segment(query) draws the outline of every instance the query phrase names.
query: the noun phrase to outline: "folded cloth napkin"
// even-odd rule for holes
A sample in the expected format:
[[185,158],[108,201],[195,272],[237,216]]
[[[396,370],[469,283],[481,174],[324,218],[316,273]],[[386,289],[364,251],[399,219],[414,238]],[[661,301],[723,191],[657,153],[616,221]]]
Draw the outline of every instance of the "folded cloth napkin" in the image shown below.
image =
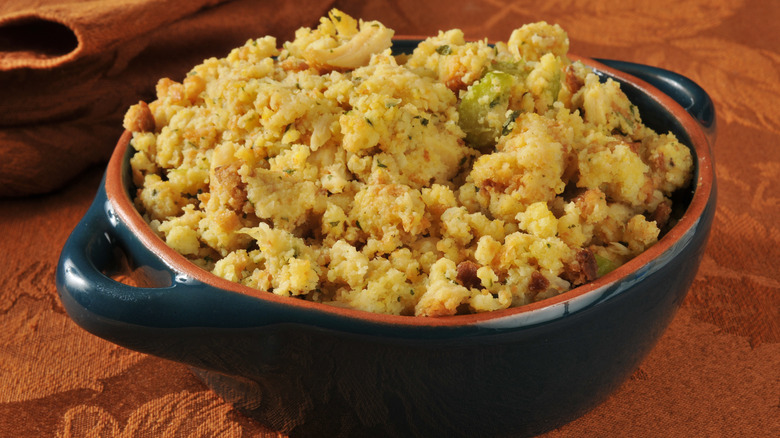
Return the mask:
[[252,0],[91,0],[6,0],[0,4],[0,196],[17,196],[47,192],[57,188],[90,165],[105,161],[122,131],[122,117],[128,106],[139,101],[152,99],[156,80],[166,76],[179,81],[191,67],[212,56],[221,56],[250,38],[273,35],[280,43],[292,37],[298,26],[316,26],[318,18],[326,13],[332,3],[325,0],[306,0],[295,2]]

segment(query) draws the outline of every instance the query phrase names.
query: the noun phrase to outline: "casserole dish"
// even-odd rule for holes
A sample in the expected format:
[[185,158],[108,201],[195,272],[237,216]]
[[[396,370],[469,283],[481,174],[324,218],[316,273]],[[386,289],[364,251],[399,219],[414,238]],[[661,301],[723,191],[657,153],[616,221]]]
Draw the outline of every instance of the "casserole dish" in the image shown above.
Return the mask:
[[[477,314],[427,318],[375,314],[269,294],[224,280],[193,265],[159,239],[133,206],[128,131],[120,138],[94,202],[63,248],[57,271],[57,286],[65,309],[77,324],[94,334],[125,347],[186,364],[216,392],[271,429],[297,436],[521,436],[538,434],[566,423],[600,403],[632,373],[666,329],[691,285],[706,246],[715,209],[716,185],[711,148],[715,138],[715,116],[711,100],[698,85],[677,73],[633,63],[572,57],[593,68],[602,79],[613,78],[638,108],[647,127],[673,134],[692,151],[696,170],[690,189],[678,194],[678,223],[651,248],[603,277],[555,297],[516,308]],[[416,39],[395,39],[394,51],[408,53],[418,44]],[[130,272],[134,285],[111,279],[118,272]]]

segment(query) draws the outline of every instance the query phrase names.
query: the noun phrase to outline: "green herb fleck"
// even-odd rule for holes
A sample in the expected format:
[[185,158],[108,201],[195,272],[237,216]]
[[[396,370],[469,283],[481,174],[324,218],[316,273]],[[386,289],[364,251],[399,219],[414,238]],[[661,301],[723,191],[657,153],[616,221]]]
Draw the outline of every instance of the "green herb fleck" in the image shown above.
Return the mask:
[[290,175],[295,172],[295,169],[284,169],[283,171],[289,175]]
[[386,168],[387,166],[377,159],[377,166],[381,168]]
[[520,113],[520,111],[512,111],[512,112],[504,123],[502,127],[502,135],[506,135],[510,133],[512,129],[512,126]]

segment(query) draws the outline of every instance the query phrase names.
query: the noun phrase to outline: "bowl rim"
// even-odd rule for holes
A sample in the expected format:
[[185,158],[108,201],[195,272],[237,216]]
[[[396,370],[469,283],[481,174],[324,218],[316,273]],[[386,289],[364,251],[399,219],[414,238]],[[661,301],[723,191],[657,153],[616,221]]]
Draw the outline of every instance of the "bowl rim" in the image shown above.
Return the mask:
[[[107,198],[113,206],[115,213],[141,243],[176,273],[188,276],[202,283],[219,289],[302,310],[319,312],[337,317],[382,325],[430,327],[494,326],[502,320],[542,322],[559,316],[558,312],[550,313],[549,309],[562,307],[620,282],[672,249],[688,233],[695,229],[707,206],[713,193],[715,176],[710,143],[701,125],[675,100],[647,82],[634,76],[612,68],[590,58],[569,54],[571,61],[579,61],[591,68],[630,83],[640,91],[666,108],[680,123],[690,138],[691,146],[695,153],[695,174],[697,178],[690,203],[680,219],[657,243],[613,271],[593,281],[572,289],[554,297],[521,306],[481,313],[435,317],[402,316],[377,313],[286,297],[263,291],[224,279],[199,267],[167,245],[151,228],[136,209],[126,190],[123,180],[123,171],[130,162],[125,157],[133,133],[125,130],[120,137],[107,166],[104,186]],[[398,40],[417,40],[413,37],[402,37]]]

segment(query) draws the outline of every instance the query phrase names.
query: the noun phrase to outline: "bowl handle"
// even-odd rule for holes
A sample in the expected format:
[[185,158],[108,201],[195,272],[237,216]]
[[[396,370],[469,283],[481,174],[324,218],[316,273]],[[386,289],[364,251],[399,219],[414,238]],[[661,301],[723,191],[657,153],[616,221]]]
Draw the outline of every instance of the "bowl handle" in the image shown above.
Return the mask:
[[71,317],[82,326],[98,319],[118,320],[136,322],[139,318],[143,320],[144,308],[150,308],[148,301],[155,290],[176,288],[177,284],[172,278],[172,273],[152,260],[140,262],[151,282],[164,286],[159,288],[135,287],[110,278],[110,272],[116,272],[123,256],[122,251],[123,242],[116,226],[117,219],[103,189],[105,182],[105,178],[98,193],[88,211],[72,232],[65,244],[61,253],[56,272],[56,283],[60,298]]
[[[141,243],[118,217],[106,195],[104,180],[90,208],[71,234],[62,250],[56,271],[56,283],[61,301],[70,317],[83,328],[101,337],[114,340],[136,327],[176,328],[199,326],[224,327],[249,326],[274,322],[276,314],[270,312],[269,306],[247,296],[213,288],[177,271],[163,262],[159,257]],[[124,258],[141,272],[140,276],[151,287],[136,287],[111,279],[110,274],[116,271]]]
[[595,60],[610,67],[632,75],[645,81],[654,86],[677,102],[701,125],[711,147],[715,144],[716,134],[716,119],[714,105],[710,97],[703,88],[689,78],[677,73],[657,67],[624,61],[604,59]]

